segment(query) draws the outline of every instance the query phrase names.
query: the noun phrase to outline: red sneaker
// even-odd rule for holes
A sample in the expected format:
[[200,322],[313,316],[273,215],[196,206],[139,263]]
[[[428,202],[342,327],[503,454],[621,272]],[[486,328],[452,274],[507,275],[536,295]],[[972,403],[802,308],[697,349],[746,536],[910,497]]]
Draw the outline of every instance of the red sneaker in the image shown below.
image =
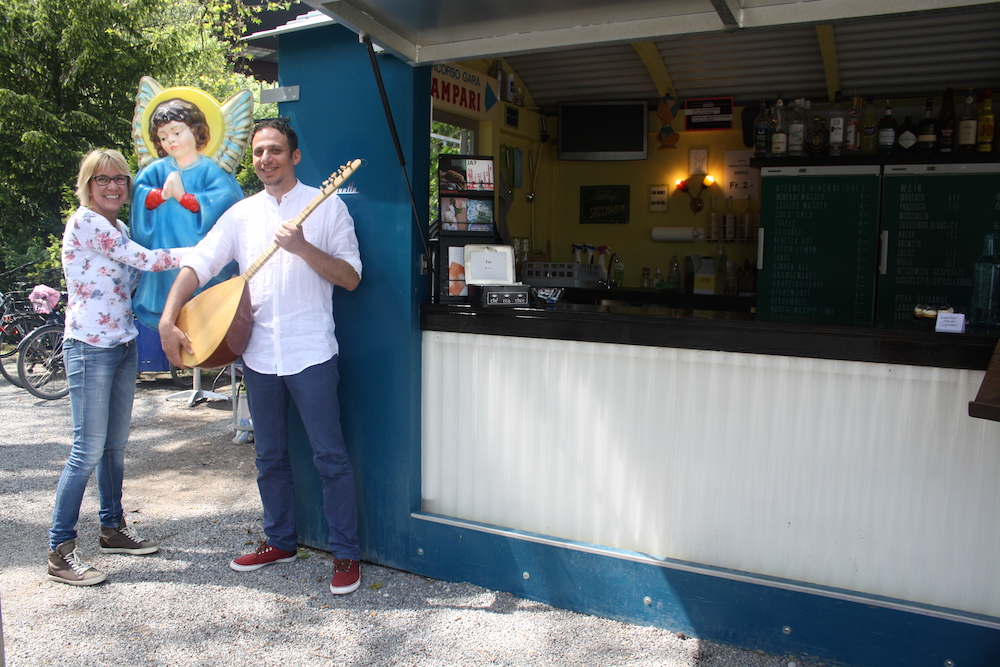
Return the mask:
[[260,545],[255,552],[240,557],[233,560],[229,564],[232,569],[238,571],[252,571],[273,563],[288,563],[297,560],[297,552],[278,549],[262,541]]
[[348,594],[353,592],[360,586],[360,561],[347,559],[336,559],[334,563],[334,573],[330,585],[330,590],[332,594],[339,595]]

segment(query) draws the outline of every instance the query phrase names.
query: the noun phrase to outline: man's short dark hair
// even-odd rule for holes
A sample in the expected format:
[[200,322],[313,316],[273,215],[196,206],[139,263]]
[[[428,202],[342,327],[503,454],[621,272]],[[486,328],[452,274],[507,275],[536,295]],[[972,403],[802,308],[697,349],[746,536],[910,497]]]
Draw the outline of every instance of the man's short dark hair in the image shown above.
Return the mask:
[[254,136],[261,130],[265,128],[271,128],[276,130],[285,135],[288,143],[289,152],[293,152],[297,150],[298,144],[297,134],[285,121],[278,119],[267,119],[257,123],[253,129],[250,139],[252,144]]

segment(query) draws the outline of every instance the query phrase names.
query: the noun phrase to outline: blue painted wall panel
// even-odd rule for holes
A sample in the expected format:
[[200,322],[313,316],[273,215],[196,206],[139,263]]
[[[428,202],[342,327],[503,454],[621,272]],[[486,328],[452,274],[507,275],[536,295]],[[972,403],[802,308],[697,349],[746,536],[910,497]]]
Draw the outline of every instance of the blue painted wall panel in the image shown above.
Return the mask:
[[[299,179],[314,186],[349,159],[362,158],[366,163],[351,180],[360,193],[343,197],[355,220],[364,267],[361,285],[353,292],[337,289],[334,299],[340,357],[342,421],[358,484],[362,552],[366,559],[402,567],[401,555],[407,552],[409,514],[420,503],[420,339],[417,304],[427,299],[428,278],[420,275],[419,256],[422,250],[407,189],[384,113],[366,47],[351,32],[337,25],[283,36],[280,41],[281,63],[280,84],[300,86],[300,101],[280,104],[280,111],[298,132],[303,158],[298,168]],[[426,209],[429,150],[429,68],[411,68],[389,55],[377,56],[413,189]],[[326,548],[326,526],[319,503],[320,490],[300,423],[291,424],[301,542]],[[420,223],[426,228],[426,210]]]
[[944,665],[988,667],[1000,666],[1000,631],[992,628],[850,600],[845,600],[781,587],[731,578],[725,573],[696,572],[463,528],[418,519],[413,525],[413,571],[448,581],[467,581],[560,607],[623,621],[665,628],[691,636],[763,652],[858,667],[940,667]]

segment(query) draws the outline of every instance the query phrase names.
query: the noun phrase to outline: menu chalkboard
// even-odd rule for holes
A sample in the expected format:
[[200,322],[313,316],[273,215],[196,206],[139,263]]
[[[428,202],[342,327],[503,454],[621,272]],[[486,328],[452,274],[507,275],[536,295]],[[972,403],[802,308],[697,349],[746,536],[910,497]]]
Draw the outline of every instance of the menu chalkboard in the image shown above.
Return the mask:
[[984,234],[1000,231],[1000,164],[963,164],[929,165],[886,165],[883,185],[882,238],[883,245],[878,284],[877,320],[880,324],[913,319],[914,307],[919,304],[952,306],[957,312],[966,312],[971,300],[973,263],[982,255]]
[[758,274],[757,318],[761,320],[857,326],[873,326],[877,258],[880,166],[860,166],[794,167],[766,167],[762,169],[760,239]]

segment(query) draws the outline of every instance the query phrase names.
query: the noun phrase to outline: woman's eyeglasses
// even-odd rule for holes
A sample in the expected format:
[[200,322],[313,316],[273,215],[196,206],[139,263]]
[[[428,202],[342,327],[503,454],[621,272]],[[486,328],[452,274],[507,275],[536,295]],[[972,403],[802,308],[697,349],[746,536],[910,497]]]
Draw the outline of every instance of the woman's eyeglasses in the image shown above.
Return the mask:
[[116,185],[127,185],[130,179],[129,176],[120,174],[113,177],[110,177],[106,175],[97,175],[92,177],[91,180],[101,186],[106,186],[113,181]]

